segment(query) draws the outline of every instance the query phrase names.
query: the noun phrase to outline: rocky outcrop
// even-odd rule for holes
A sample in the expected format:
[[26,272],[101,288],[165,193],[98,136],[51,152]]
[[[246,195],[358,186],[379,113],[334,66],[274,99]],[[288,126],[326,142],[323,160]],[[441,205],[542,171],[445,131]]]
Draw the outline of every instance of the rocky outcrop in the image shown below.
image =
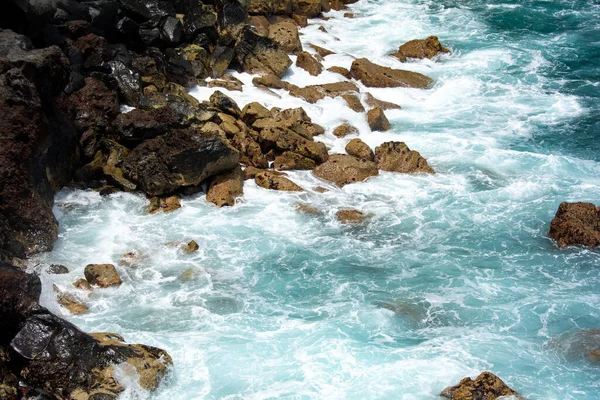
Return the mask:
[[350,140],[350,142],[346,145],[345,149],[348,154],[355,157],[359,159],[363,159],[373,161],[375,157],[373,152],[369,146],[361,140],[357,138]]
[[412,40],[400,46],[399,50],[391,55],[403,62],[410,58],[421,59],[427,58],[431,59],[441,54],[448,53],[451,51],[444,47],[436,36],[431,36],[426,39],[420,39]]
[[314,103],[326,97],[337,97],[346,94],[353,94],[358,93],[358,88],[353,82],[338,82],[334,83],[307,86],[302,88],[298,87],[293,87],[289,89],[292,96],[298,97],[303,99],[310,103]]
[[275,169],[280,170],[312,170],[316,165],[315,161],[311,159],[290,151],[287,151],[276,157],[273,164]]
[[375,148],[375,161],[381,170],[392,172],[409,173],[415,173],[419,172],[432,174],[436,172],[430,167],[425,159],[416,151],[410,150],[406,144],[402,142],[387,142]]
[[235,169],[225,174],[220,175],[212,179],[207,194],[206,199],[219,207],[235,205],[235,199],[243,195],[243,173],[239,164]]
[[313,171],[314,175],[326,181],[334,183],[339,186],[343,186],[350,183],[363,181],[372,176],[377,176],[379,172],[375,163],[364,159],[360,160],[357,158],[349,155],[335,154],[329,157],[328,161],[316,167]]
[[596,247],[600,246],[600,208],[591,203],[585,203],[581,202],[575,203],[562,202],[560,205],[550,225],[550,229],[548,233],[549,237],[555,240],[559,247],[578,246]]
[[353,62],[350,71],[353,78],[361,81],[365,86],[382,88],[389,87],[427,88],[431,86],[434,81],[430,78],[421,74],[409,71],[394,69],[378,65],[371,62],[364,57]]
[[89,284],[97,286],[104,288],[114,286],[119,286],[122,284],[122,280],[116,270],[115,266],[111,264],[90,264],[85,267],[84,271],[84,275]]
[[288,129],[279,127],[263,129],[260,133],[260,139],[265,149],[275,149],[281,152],[290,151],[311,159],[318,163],[325,162],[328,158],[328,153],[326,147],[323,143],[310,140]]
[[263,171],[258,173],[257,173],[254,179],[257,185],[266,189],[295,192],[300,192],[304,190],[299,186],[284,176],[285,174],[274,171]]
[[321,73],[323,69],[323,65],[313,57],[310,53],[304,51],[298,54],[296,62],[296,66],[297,66],[303,69],[313,76],[317,76]]
[[367,114],[367,120],[370,127],[372,131],[386,131],[391,129],[391,125],[385,114],[382,109],[378,108],[374,108],[369,110]]
[[287,54],[279,48],[274,41],[266,37],[261,36],[248,27],[243,30],[236,44],[235,53],[235,58],[245,72],[260,74],[272,73],[280,78],[292,63]]
[[283,21],[269,26],[268,31],[268,37],[279,46],[280,49],[288,53],[294,54],[302,51],[302,45],[299,36],[297,25],[289,21]]
[[482,372],[474,381],[469,377],[464,378],[458,385],[446,388],[442,391],[441,396],[448,399],[455,400],[494,400],[503,396],[513,396],[520,400],[524,400],[524,397],[506,385],[500,378],[489,372]]
[[203,132],[191,128],[172,130],[166,134],[144,142],[131,151],[124,161],[123,170],[129,179],[139,184],[142,190],[152,196],[160,196],[172,192],[181,187],[197,185],[208,178],[235,168],[240,158],[238,151],[234,148],[220,135],[214,132]]

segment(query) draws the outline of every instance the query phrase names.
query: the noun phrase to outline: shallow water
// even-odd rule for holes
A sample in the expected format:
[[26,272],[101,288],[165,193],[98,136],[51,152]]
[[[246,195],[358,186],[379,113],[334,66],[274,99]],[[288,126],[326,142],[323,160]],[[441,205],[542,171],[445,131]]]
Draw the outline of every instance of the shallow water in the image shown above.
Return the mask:
[[[62,263],[72,270],[68,275],[43,275],[43,304],[88,331],[114,331],[133,341],[165,348],[174,358],[173,374],[152,396],[131,386],[122,398],[185,399],[270,399],[435,399],[444,387],[489,369],[530,399],[599,399],[600,370],[565,352],[559,343],[584,328],[600,328],[600,251],[577,248],[560,250],[545,235],[560,201],[600,201],[600,118],[598,92],[600,64],[600,5],[593,1],[361,1],[351,6],[355,19],[342,18],[343,12],[331,12],[329,21],[316,20],[301,32],[303,44],[313,43],[335,51],[323,64],[349,67],[353,57],[367,57],[380,64],[422,72],[436,79],[433,89],[367,89],[376,97],[401,104],[402,110],[386,112],[394,129],[385,133],[370,133],[364,114],[352,113],[341,99],[325,99],[312,106],[275,90],[281,98],[253,88],[250,75],[240,74],[245,91],[227,93],[241,105],[257,100],[270,107],[301,107],[328,131],[320,139],[338,153],[352,137],[337,140],[330,131],[345,119],[361,129],[360,138],[373,147],[387,140],[401,140],[422,153],[438,173],[432,177],[384,173],[366,182],[335,189],[303,171],[290,175],[308,191],[299,194],[267,191],[247,180],[243,199],[233,208],[217,209],[200,195],[183,199],[182,209],[171,214],[145,215],[145,197],[122,193],[103,199],[96,192],[63,190],[57,197],[55,211],[60,223],[60,237],[52,252],[39,256],[33,263]],[[91,308],[85,316],[70,316],[56,304],[50,282],[69,290],[87,263],[118,262],[122,253],[137,251],[142,255],[136,267],[117,266],[125,284],[118,288],[78,294]],[[436,34],[453,53],[436,62],[427,60],[402,64],[387,55],[407,40]],[[285,79],[301,85],[342,80],[341,76],[326,72],[315,78],[293,66]],[[361,226],[341,226],[334,215],[341,208],[355,208],[369,213],[370,220]],[[198,253],[186,254],[173,244],[194,239],[201,245]],[[320,209],[321,215],[306,215],[295,210],[300,201]],[[198,87],[193,94],[204,101],[213,90]],[[331,189],[322,195],[311,190],[318,185]],[[317,30],[323,24],[329,33]]]

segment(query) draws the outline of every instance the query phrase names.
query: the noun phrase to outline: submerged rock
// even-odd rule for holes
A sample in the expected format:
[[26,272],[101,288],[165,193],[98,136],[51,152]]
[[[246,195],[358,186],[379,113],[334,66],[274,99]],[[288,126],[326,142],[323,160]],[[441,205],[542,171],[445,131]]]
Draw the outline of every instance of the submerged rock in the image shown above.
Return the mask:
[[409,58],[422,59],[426,58],[431,59],[440,54],[447,53],[451,51],[444,47],[436,36],[431,36],[426,39],[420,39],[412,40],[402,45],[396,53],[390,54],[393,56],[404,62]]
[[63,265],[57,264],[51,264],[45,271],[49,274],[65,274],[69,273],[69,271],[67,267]]
[[57,295],[57,302],[62,306],[68,309],[71,314],[77,315],[85,313],[89,310],[88,307],[77,299],[72,294],[61,291],[56,285],[53,285],[53,290]]
[[113,264],[90,264],[85,267],[84,271],[84,275],[86,279],[91,285],[95,285],[104,288],[114,286],[119,286],[123,283]]
[[161,211],[166,213],[174,211],[181,208],[180,197],[176,195],[166,197],[154,197],[150,199],[150,204],[147,206],[146,211],[149,214],[155,214]]
[[591,203],[577,202],[579,203],[571,203],[563,202],[560,205],[551,223],[548,235],[557,242],[558,246],[562,248],[570,246],[586,246],[591,248],[600,246],[600,208]]
[[191,241],[187,243],[183,246],[183,250],[188,253],[192,253],[197,251],[199,248],[199,246],[195,240],[191,240]]
[[390,68],[378,65],[371,62],[365,58],[355,60],[352,64],[351,71],[352,77],[358,80],[361,80],[364,85],[370,87],[378,87],[382,88],[389,87],[400,87],[423,88],[427,88],[433,83],[432,79],[424,75],[414,72]]
[[410,173],[420,172],[432,174],[436,172],[430,167],[425,159],[416,151],[410,150],[406,144],[402,142],[387,142],[375,148],[375,160],[378,166],[382,170],[391,172]]
[[357,210],[351,209],[343,209],[336,212],[336,216],[338,220],[342,223],[347,224],[355,224],[362,223],[366,219],[366,215],[362,212]]
[[441,396],[452,400],[494,400],[503,396],[514,396],[518,399],[525,400],[520,394],[509,387],[498,377],[489,372],[482,372],[474,381],[469,377],[464,378],[458,385],[446,388],[442,391]]
[[228,173],[217,176],[211,182],[207,194],[206,199],[219,207],[228,206],[235,206],[235,199],[243,195],[243,186],[244,176],[240,166],[239,165]]
[[339,154],[334,154],[329,157],[328,161],[316,167],[313,171],[314,175],[320,178],[333,183],[339,186],[343,186],[350,183],[363,181],[370,177],[379,175],[377,166],[374,162],[366,160],[360,160],[354,156]]
[[600,329],[581,329],[569,331],[552,340],[548,343],[548,347],[556,351],[569,362],[580,361],[587,361],[597,365],[600,361]]

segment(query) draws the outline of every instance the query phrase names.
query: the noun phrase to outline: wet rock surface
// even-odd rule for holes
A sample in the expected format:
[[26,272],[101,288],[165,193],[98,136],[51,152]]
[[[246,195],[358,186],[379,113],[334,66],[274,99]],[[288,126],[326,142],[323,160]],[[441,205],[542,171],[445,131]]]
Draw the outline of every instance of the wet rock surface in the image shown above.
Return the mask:
[[431,36],[426,39],[420,39],[412,40],[402,45],[397,52],[393,53],[392,55],[401,61],[405,61],[410,58],[418,59],[422,59],[426,58],[431,59],[438,55],[451,52],[450,50],[444,47],[436,36]]
[[505,396],[513,396],[520,400],[524,400],[524,397],[506,385],[500,378],[489,372],[482,372],[474,381],[469,377],[462,379],[458,385],[446,388],[442,391],[441,396],[448,399],[455,400],[493,400]]
[[427,88],[432,85],[433,80],[426,76],[418,73],[381,66],[373,63],[365,58],[354,60],[350,70],[352,77],[361,81],[366,87],[379,87],[377,88],[394,87]]
[[600,208],[591,203],[577,202],[579,203],[572,203],[562,202],[559,207],[554,218],[551,222],[548,235],[557,242],[559,247],[578,246],[596,247],[600,246]]
[[424,158],[423,158],[418,151],[410,150],[406,144],[402,142],[387,142],[375,148],[375,161],[381,170],[392,172],[409,173],[423,172],[424,173],[435,173]]
[[373,176],[377,176],[379,173],[377,166],[374,162],[366,160],[362,160],[350,155],[334,154],[329,157],[328,161],[316,167],[313,171],[314,175],[326,181],[334,183],[339,186],[343,186],[350,183],[363,181]]

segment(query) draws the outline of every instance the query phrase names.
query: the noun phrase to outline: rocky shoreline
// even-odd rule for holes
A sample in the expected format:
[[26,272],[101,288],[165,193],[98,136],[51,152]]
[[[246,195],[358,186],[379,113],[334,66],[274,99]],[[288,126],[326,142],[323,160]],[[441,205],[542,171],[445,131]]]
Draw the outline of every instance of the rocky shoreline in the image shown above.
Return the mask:
[[[54,194],[64,186],[96,190],[107,196],[118,191],[141,191],[149,197],[149,213],[178,209],[180,196],[206,192],[206,199],[218,206],[233,206],[243,193],[244,180],[253,179],[258,186],[271,190],[304,191],[283,172],[289,170],[312,170],[315,176],[338,187],[365,180],[382,172],[435,174],[425,158],[402,142],[385,142],[373,150],[359,139],[352,139],[345,148],[347,154],[331,154],[323,143],[314,139],[325,131],[301,109],[268,109],[257,102],[241,107],[219,89],[243,90],[243,83],[227,73],[228,68],[258,75],[252,84],[266,91],[281,89],[311,104],[327,97],[341,97],[353,111],[364,114],[372,131],[385,131],[391,128],[384,111],[401,107],[361,92],[356,81],[367,87],[409,87],[426,89],[434,82],[428,77],[414,72],[380,66],[362,57],[347,67],[339,66],[328,69],[344,77],[343,81],[299,87],[285,81],[284,74],[292,63],[288,53],[297,55],[296,65],[316,77],[324,70],[319,60],[333,53],[314,44],[310,53],[302,48],[298,30],[331,9],[341,10],[350,2],[318,0],[219,0],[215,2],[112,0],[85,2],[62,0],[41,4],[17,0],[7,3],[0,32],[0,77],[2,120],[0,124],[0,262],[1,317],[5,324],[0,345],[0,393],[9,399],[32,398],[40,393],[49,398],[105,399],[117,397],[123,389],[115,377],[114,364],[133,366],[142,388],[154,390],[173,364],[167,352],[149,346],[124,344],[118,334],[87,334],[39,305],[40,279],[18,269],[29,255],[50,250],[58,235],[58,224],[52,212]],[[600,208],[586,204],[562,204],[548,234],[561,246],[580,245],[600,246]],[[404,43],[393,56],[403,62],[413,58],[434,58],[449,51],[434,37]],[[514,393],[493,380],[499,378],[487,375],[443,391],[444,397],[460,399],[459,393],[499,392],[494,397]],[[87,289],[121,284],[113,265],[86,266],[85,278],[74,283]],[[75,313],[86,312],[84,306],[56,287],[58,302]],[[367,217],[361,210],[339,210],[337,214],[342,223],[360,223]],[[200,102],[186,92],[197,84],[216,89],[208,101]],[[341,138],[357,131],[352,125],[341,125],[332,133]]]

